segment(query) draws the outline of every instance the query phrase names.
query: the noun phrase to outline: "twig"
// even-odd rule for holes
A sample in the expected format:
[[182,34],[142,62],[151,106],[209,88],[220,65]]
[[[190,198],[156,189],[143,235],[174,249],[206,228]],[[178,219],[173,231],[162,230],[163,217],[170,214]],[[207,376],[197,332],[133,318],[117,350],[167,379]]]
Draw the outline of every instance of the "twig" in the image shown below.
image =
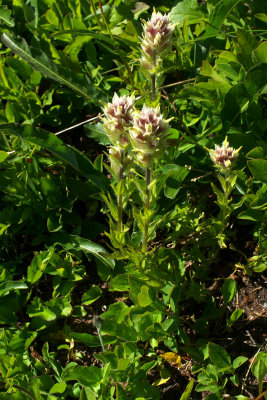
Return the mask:
[[253,357],[251,362],[250,363],[249,367],[247,371],[244,379],[242,385],[241,390],[241,394],[243,393],[246,381],[249,374],[251,368],[254,361],[261,349],[259,348],[256,353]]
[[96,120],[103,116],[105,114],[98,115],[98,116],[91,118],[90,119],[79,123],[73,126],[67,128],[63,130],[56,133],[54,134],[57,135],[58,135],[65,132],[80,126]]

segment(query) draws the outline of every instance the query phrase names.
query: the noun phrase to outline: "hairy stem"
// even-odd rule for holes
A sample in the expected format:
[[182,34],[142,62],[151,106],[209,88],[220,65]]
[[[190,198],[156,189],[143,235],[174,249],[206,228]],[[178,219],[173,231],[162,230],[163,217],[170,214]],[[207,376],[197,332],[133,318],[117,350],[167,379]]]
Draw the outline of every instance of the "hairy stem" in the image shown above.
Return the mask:
[[155,74],[152,74],[151,77],[151,96],[153,101],[155,100],[156,96],[156,78]]
[[[118,196],[118,231],[121,232],[122,230],[122,197],[121,190],[120,188],[120,192]],[[119,183],[123,178],[123,168],[122,166],[120,168],[119,175]],[[120,150],[120,154],[121,166],[123,163],[124,154],[123,150]]]
[[[145,207],[148,211],[149,210],[150,204],[150,196],[149,187],[151,179],[151,170],[148,166],[146,169],[146,190]],[[149,217],[147,216],[145,216],[145,222],[144,233],[142,250],[144,252],[148,251],[147,250],[148,235],[149,221]]]

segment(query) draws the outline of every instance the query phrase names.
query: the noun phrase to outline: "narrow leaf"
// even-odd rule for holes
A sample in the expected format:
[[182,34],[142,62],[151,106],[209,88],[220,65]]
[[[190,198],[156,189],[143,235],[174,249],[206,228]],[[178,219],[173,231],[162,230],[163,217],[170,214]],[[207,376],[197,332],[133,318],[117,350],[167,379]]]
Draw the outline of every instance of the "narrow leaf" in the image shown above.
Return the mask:
[[13,38],[6,33],[2,34],[2,40],[6,47],[8,47],[15,53],[28,62],[32,67],[40,72],[45,76],[58,82],[63,85],[67,86],[89,100],[90,102],[97,103],[96,97],[99,93],[92,83],[88,81],[88,77],[81,74],[75,73],[60,66],[49,59],[45,53],[38,49],[30,48],[24,39],[17,39]]
[[42,129],[28,125],[6,124],[4,125],[0,125],[0,132],[11,135],[17,136],[32,143],[44,148],[52,153],[65,162],[69,164],[81,174],[88,178],[100,188],[103,189],[107,188],[108,184],[107,178],[101,172],[96,170],[90,160],[81,152],[73,147],[64,144],[64,142],[52,133]]
[[106,253],[108,256],[108,251],[102,246],[87,239],[85,239],[75,235],[71,235],[63,233],[58,234],[54,234],[51,238],[54,244],[58,244],[67,250],[73,249],[77,250],[81,250],[87,253],[93,254],[97,258],[104,264],[112,268],[114,267],[114,259],[109,259],[104,256]]

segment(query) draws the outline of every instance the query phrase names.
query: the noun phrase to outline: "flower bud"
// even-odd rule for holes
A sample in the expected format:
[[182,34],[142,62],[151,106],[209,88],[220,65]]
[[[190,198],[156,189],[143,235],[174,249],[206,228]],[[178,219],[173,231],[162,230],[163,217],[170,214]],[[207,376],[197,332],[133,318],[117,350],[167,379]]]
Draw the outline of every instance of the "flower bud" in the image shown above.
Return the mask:
[[169,15],[163,15],[159,12],[156,12],[154,8],[151,19],[148,21],[143,21],[143,33],[141,45],[141,50],[142,54],[141,63],[149,72],[153,74],[160,69],[161,65],[161,57],[168,51],[171,46],[172,42],[172,33],[176,25],[170,23],[170,19]]
[[217,145],[215,145],[215,150],[212,150],[208,149],[210,156],[212,160],[215,164],[217,166],[225,169],[225,168],[229,169],[231,168],[234,161],[238,156],[238,154],[242,147],[238,148],[237,150],[232,147],[229,147],[228,137],[226,135],[226,137],[221,147]]
[[149,108],[144,104],[142,110],[134,112],[134,118],[133,125],[130,129],[130,136],[132,145],[136,155],[136,159],[143,165],[148,166],[153,161],[158,158],[166,146],[166,138],[169,127],[168,120],[164,120],[159,107],[153,108]]
[[126,131],[132,122],[132,113],[133,105],[135,100],[134,96],[126,96],[120,97],[115,93],[113,97],[112,102],[105,105],[104,110],[105,118],[103,118],[104,128],[111,141],[114,146],[119,146],[122,150],[126,148],[129,142],[128,135]]

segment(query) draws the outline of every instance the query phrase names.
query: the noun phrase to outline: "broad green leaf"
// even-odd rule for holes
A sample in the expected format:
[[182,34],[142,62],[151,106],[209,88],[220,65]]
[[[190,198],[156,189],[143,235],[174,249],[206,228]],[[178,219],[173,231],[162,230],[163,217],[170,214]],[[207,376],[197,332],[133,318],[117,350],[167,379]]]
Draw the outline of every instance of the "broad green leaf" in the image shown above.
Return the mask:
[[29,125],[6,124],[4,125],[0,125],[0,131],[6,134],[17,136],[31,143],[33,143],[49,151],[57,157],[70,165],[81,174],[89,179],[101,189],[105,189],[108,185],[108,181],[104,174],[96,170],[90,160],[85,155],[75,148],[67,145],[58,137],[54,134],[45,130]]
[[237,357],[237,358],[233,360],[233,368],[236,369],[238,368],[248,360],[248,358],[243,356],[241,356]]
[[222,286],[222,292],[225,305],[227,305],[234,297],[236,293],[236,282],[232,279],[229,279],[225,280]]
[[85,366],[87,367],[79,366],[75,367],[77,368],[70,369],[66,369],[63,371],[62,376],[63,381],[76,381],[76,380],[83,385],[88,386],[94,386],[99,384],[101,380],[101,369],[97,367],[93,366]]
[[248,166],[253,176],[256,180],[260,180],[262,182],[267,183],[267,173],[266,175],[267,167],[267,160],[261,159],[257,159],[253,160],[249,160],[248,162]]
[[31,64],[32,67],[40,72],[45,76],[58,82],[63,85],[67,86],[81,95],[91,102],[97,103],[98,92],[92,82],[89,81],[87,75],[83,75],[75,73],[60,66],[52,61],[39,49],[30,48],[27,44],[25,40],[22,40],[13,38],[6,33],[5,32],[2,36],[3,43],[22,58]]
[[62,383],[57,383],[53,385],[51,389],[49,390],[49,394],[59,393],[62,394],[65,390],[67,386],[65,382],[60,382]]
[[32,317],[39,317],[45,320],[46,321],[51,321],[56,319],[56,314],[49,309],[49,308],[42,304],[40,299],[36,297],[35,297],[31,304],[27,307],[27,311],[29,316]]
[[102,291],[98,286],[94,285],[92,285],[90,289],[83,294],[81,302],[84,305],[88,305],[92,303],[98,299],[101,295]]
[[267,353],[260,352],[257,356],[256,359],[253,364],[251,370],[254,375],[257,379],[259,384],[260,392],[261,394],[263,385],[263,380],[265,376],[267,373]]
[[129,279],[128,274],[122,274],[118,275],[112,279],[111,278],[110,284],[109,291],[125,291],[129,290]]
[[212,36],[216,36],[220,30],[221,27],[224,21],[227,16],[231,11],[240,1],[241,0],[220,0],[216,5],[212,12],[211,13],[208,22],[208,26],[204,34],[200,39],[205,39]]
[[246,155],[247,158],[257,159],[259,158],[263,158],[265,157],[265,153],[262,147],[255,147],[255,148],[248,152]]
[[230,367],[231,365],[231,359],[229,355],[226,350],[222,347],[218,345],[213,343],[209,343],[208,347],[209,351],[209,357],[215,367],[219,368],[223,368]]
[[1,283],[0,284],[0,296],[2,296],[9,293],[11,291],[19,289],[28,289],[28,287],[26,283],[22,281],[6,281]]
[[145,307],[149,305],[153,302],[153,299],[150,297],[149,292],[149,287],[145,285],[143,285],[140,292],[137,296],[139,305],[142,307]]
[[200,22],[201,19],[203,15],[203,13],[201,9],[198,4],[197,0],[183,0],[171,9],[170,14],[170,15],[172,19],[172,23],[177,23],[181,26],[185,21],[189,24]]

